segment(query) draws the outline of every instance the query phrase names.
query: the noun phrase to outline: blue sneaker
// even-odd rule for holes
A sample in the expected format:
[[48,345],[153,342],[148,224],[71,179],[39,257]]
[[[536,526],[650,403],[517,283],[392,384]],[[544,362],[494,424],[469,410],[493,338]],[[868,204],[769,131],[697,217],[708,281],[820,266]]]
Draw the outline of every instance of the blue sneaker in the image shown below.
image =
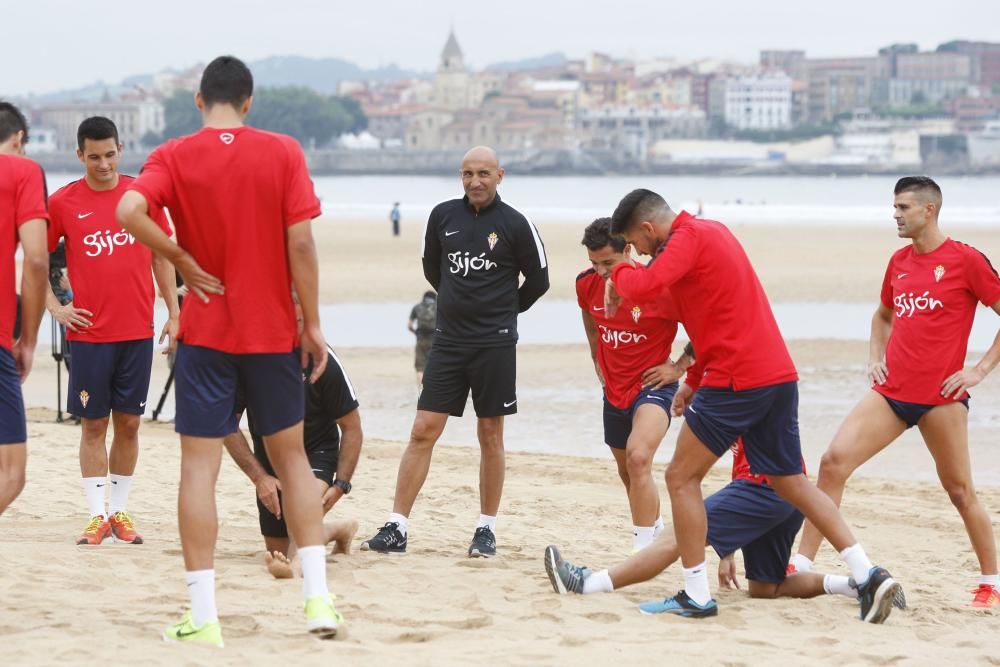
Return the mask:
[[689,597],[685,591],[681,590],[675,596],[662,600],[646,602],[639,605],[639,609],[641,613],[649,615],[663,613],[668,613],[690,618],[702,618],[718,615],[718,608],[715,600],[711,599],[704,605],[697,604]]

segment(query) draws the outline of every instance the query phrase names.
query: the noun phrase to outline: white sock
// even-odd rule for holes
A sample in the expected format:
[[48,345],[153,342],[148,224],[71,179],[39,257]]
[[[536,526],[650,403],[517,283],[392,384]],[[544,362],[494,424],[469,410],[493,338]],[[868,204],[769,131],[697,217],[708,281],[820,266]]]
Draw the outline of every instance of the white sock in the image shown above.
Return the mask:
[[995,574],[991,575],[980,575],[980,584],[990,585],[996,588],[1000,589],[1000,574]]
[[325,596],[329,594],[327,586],[325,546],[321,545],[299,547],[298,552],[302,568],[304,597],[307,599],[314,596]]
[[851,570],[851,575],[859,587],[867,582],[869,577],[869,572],[873,566],[860,544],[855,544],[840,552],[840,556]]
[[493,534],[496,535],[496,527],[497,517],[483,514],[480,514],[478,523],[477,528],[482,527],[488,527]]
[[858,596],[857,588],[850,586],[849,578],[845,576],[828,574],[824,576],[823,584],[824,590],[827,594],[839,594],[856,600]]
[[798,572],[808,572],[812,569],[813,561],[800,553],[796,553],[791,559],[791,563]]
[[394,513],[390,513],[388,520],[389,523],[397,523],[399,532],[405,537],[407,535],[408,527],[408,518],[400,514]]
[[188,591],[191,601],[191,608],[192,622],[196,628],[200,628],[206,623],[210,623],[218,620],[215,598],[215,573],[213,568],[208,570],[186,571],[186,578]]
[[641,550],[653,542],[655,535],[655,526],[645,527],[637,526],[633,526],[633,552]]
[[109,504],[109,513],[113,515],[117,512],[122,511],[126,511],[128,498],[132,476],[117,475],[112,473],[109,477],[109,481],[111,488]]
[[654,524],[654,538],[659,536],[660,533],[664,530],[665,526],[662,517],[657,517],[657,518]]
[[106,477],[84,477],[82,479],[90,518],[98,515],[107,517],[105,506],[105,488],[108,484]]
[[603,593],[610,593],[614,591],[614,586],[607,569],[598,572],[594,572],[584,580],[582,594]]
[[692,568],[683,568],[683,573],[685,585],[685,591],[691,600],[700,605],[704,605],[710,601],[711,597],[708,580],[706,563],[704,562]]

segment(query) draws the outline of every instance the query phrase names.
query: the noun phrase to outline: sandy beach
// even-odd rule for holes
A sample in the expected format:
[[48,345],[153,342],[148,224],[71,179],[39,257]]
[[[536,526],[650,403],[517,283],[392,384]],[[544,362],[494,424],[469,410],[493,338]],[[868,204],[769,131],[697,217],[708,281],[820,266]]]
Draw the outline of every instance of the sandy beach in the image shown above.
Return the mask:
[[[78,548],[72,543],[87,519],[79,480],[78,427],[55,423],[55,364],[42,346],[24,393],[30,407],[28,485],[0,522],[0,541],[8,562],[1,580],[0,637],[6,642],[3,665],[91,664],[138,658],[146,664],[357,664],[373,660],[405,660],[406,664],[605,664],[612,660],[648,664],[672,658],[707,660],[709,664],[997,664],[996,615],[967,608],[978,567],[957,514],[934,479],[933,464],[917,433],[910,431],[851,481],[844,503],[845,515],[870,554],[894,573],[906,589],[910,610],[895,613],[883,627],[858,622],[856,605],[832,595],[814,600],[751,601],[743,591],[719,591],[720,616],[703,621],[640,616],[635,603],[672,594],[683,585],[678,567],[643,585],[611,595],[560,597],[552,592],[541,562],[546,544],[557,543],[570,560],[602,568],[627,556],[631,545],[627,500],[601,437],[599,389],[584,345],[522,345],[518,353],[519,414],[507,421],[508,473],[498,527],[498,559],[469,561],[464,555],[478,512],[478,458],[473,417],[451,421],[438,447],[426,486],[412,514],[409,553],[399,558],[357,552],[327,558],[330,583],[349,625],[337,642],[321,643],[302,633],[300,583],[274,580],[264,571],[252,486],[230,460],[224,462],[217,495],[221,522],[216,563],[219,608],[227,646],[224,651],[183,649],[160,642],[159,634],[187,605],[175,512],[180,449],[170,424],[145,423],[130,507],[147,544]],[[866,302],[874,309],[886,261],[899,242],[890,223],[879,228],[743,227],[736,229],[773,301]],[[416,408],[411,349],[338,349],[356,387],[367,437],[352,492],[332,513],[360,521],[355,548],[381,525],[391,505],[396,468]],[[321,260],[321,299],[324,303],[415,302],[425,287],[419,264],[420,228],[406,225],[401,239],[389,238],[384,225],[320,221],[315,226]],[[822,339],[789,343],[801,376],[800,418],[806,462],[811,474],[843,416],[864,392],[865,342]],[[992,517],[1000,513],[1000,375],[994,373],[973,392],[969,445],[980,495]],[[552,299],[573,299],[573,277],[587,265],[578,225],[548,224],[539,227],[551,261]],[[1000,236],[986,229],[945,231],[1000,260]],[[661,479],[680,425],[675,423],[659,451],[655,468],[665,515],[670,511]],[[149,404],[156,404],[167,373],[166,363],[156,357]],[[706,494],[726,484],[730,467],[724,458],[704,484]],[[846,572],[827,545],[816,562],[821,571]],[[713,588],[716,558],[709,554]]]

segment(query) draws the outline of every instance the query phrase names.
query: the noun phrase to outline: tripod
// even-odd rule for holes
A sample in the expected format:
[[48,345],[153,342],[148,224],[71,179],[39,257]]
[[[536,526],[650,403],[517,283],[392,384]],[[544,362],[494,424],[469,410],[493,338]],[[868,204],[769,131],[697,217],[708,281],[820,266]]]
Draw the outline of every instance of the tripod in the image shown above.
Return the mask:
[[61,406],[61,398],[62,394],[61,383],[61,373],[62,363],[66,360],[68,367],[68,360],[70,355],[66,352],[67,346],[67,341],[65,335],[65,331],[55,318],[51,316],[51,353],[56,363],[57,385],[57,422],[60,423],[64,421],[63,412]]

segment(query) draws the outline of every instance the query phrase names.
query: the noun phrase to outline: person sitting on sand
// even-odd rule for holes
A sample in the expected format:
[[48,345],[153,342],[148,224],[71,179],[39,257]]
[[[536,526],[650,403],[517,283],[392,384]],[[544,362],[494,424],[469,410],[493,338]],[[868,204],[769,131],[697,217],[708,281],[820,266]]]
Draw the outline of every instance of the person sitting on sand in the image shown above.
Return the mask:
[[[304,427],[305,450],[323,500],[323,512],[328,512],[345,495],[351,492],[351,480],[359,458],[363,435],[356,394],[342,363],[330,346],[325,370],[315,383],[310,383],[311,367],[304,371],[305,410]],[[266,549],[265,557],[268,571],[276,578],[289,578],[301,575],[294,542],[290,539],[281,508],[281,486],[273,471],[262,438],[255,429],[253,410],[248,412],[248,425],[254,445],[253,452],[239,428],[224,439],[225,447],[239,467],[255,485],[260,526]],[[333,553],[349,553],[352,539],[358,528],[357,520],[340,518],[324,523],[325,542],[334,542]],[[241,392],[237,393],[237,424],[246,405]],[[296,313],[301,327],[302,316],[296,303]]]

